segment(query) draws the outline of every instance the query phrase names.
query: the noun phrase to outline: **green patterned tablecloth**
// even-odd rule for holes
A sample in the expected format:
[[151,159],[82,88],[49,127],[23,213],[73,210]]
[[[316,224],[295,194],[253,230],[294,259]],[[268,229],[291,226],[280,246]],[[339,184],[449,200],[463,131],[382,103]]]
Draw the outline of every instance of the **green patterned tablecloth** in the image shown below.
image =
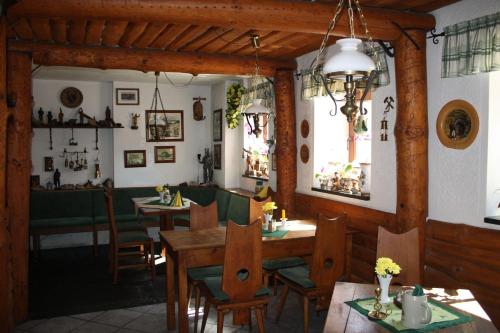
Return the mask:
[[262,236],[265,237],[279,238],[283,238],[288,232],[288,230],[279,230],[272,232],[270,232],[266,230],[262,230]]
[[[384,320],[378,320],[376,322],[387,329],[391,332],[429,332],[438,329],[449,327],[466,323],[472,321],[472,318],[461,313],[446,305],[430,299],[429,302],[432,312],[432,322],[420,329],[409,329],[403,326],[401,319],[401,312],[403,311],[392,303],[387,306],[393,312]],[[373,306],[375,302],[375,298],[373,297],[344,302],[366,316],[367,316],[369,311],[373,310]]]

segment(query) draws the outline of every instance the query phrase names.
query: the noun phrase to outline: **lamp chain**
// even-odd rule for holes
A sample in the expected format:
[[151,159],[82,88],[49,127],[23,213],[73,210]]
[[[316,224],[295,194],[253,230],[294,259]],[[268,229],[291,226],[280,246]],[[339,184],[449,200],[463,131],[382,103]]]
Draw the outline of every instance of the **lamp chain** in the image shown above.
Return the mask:
[[354,29],[354,17],[353,13],[352,4],[351,0],[348,0],[348,10],[347,8],[348,14],[349,23],[350,33],[350,38],[355,38]]
[[381,65],[380,64],[380,60],[378,54],[375,50],[374,46],[373,45],[374,43],[371,35],[368,29],[367,23],[358,0],[354,0],[356,8],[360,17],[360,20],[362,25],[364,29],[365,35],[367,36],[369,44],[370,50],[375,58],[376,60],[376,70],[380,70]]
[[330,22],[326,33],[323,38],[320,48],[316,57],[310,66],[310,69],[314,69],[313,72],[315,72],[317,67],[320,65],[320,60],[324,55],[326,48],[329,36],[331,32],[335,26],[339,15],[344,5],[344,0],[340,0],[336,8],[335,14]]

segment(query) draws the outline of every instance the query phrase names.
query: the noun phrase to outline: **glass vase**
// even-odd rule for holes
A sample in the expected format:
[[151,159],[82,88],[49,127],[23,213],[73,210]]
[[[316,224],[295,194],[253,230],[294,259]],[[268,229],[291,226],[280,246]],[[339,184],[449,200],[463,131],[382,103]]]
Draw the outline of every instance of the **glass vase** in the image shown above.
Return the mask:
[[381,291],[380,299],[380,303],[383,304],[387,304],[391,302],[391,300],[389,296],[389,288],[392,277],[392,275],[388,274],[384,275],[377,275]]

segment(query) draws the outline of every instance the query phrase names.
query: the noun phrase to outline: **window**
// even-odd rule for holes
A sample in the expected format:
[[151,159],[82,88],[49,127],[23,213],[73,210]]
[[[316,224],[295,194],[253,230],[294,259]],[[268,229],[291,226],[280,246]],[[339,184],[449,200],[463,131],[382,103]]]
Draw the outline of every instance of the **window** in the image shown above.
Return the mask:
[[259,137],[251,132],[254,125],[253,119],[249,118],[252,123],[252,129],[244,117],[244,149],[246,157],[244,176],[255,177],[265,179],[269,179],[269,148],[267,144],[268,132],[267,116],[261,115],[259,117],[260,131]]
[[369,199],[369,180],[367,175],[371,160],[371,100],[365,101],[363,106],[369,112],[364,116],[364,122],[348,123],[345,116],[340,111],[340,106],[338,102],[338,113],[334,117],[330,113],[334,113],[334,103],[329,97],[315,97],[314,102],[314,171],[313,190]]

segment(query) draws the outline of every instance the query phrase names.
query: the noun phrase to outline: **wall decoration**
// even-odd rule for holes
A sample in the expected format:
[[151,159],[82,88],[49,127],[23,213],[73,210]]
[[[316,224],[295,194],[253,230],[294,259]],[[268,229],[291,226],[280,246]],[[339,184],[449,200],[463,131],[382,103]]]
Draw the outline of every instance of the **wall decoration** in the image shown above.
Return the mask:
[[160,111],[146,110],[146,142],[184,141],[184,133],[183,110],[169,110],[167,111],[159,110]]
[[222,152],[221,148],[221,144],[214,144],[214,169],[220,170],[221,168]]
[[394,103],[394,100],[392,96],[388,96],[384,98],[384,102],[386,105],[385,109],[383,113],[383,119],[381,120],[380,135],[380,140],[383,141],[388,141],[388,125],[387,114],[391,109],[395,109],[392,103]]
[[436,124],[436,129],[439,139],[444,146],[455,149],[464,149],[470,146],[474,141],[477,135],[479,128],[479,119],[476,111],[472,105],[466,101],[457,99],[449,102],[442,108],[438,116]]
[[309,149],[307,145],[303,144],[300,149],[300,156],[301,160],[305,165],[309,160]]
[[233,129],[238,127],[240,118],[240,112],[239,108],[242,95],[245,91],[245,87],[240,84],[233,84],[228,87],[226,95],[227,108],[225,117],[226,117],[227,124],[228,128]]
[[214,142],[218,142],[222,141],[222,109],[219,109],[214,111],[213,116],[213,140]]
[[69,87],[67,88],[66,88],[61,92],[60,97],[61,103],[65,106],[69,108],[74,108],[79,107],[83,100],[83,96],[80,90],[74,87]]
[[309,129],[309,124],[308,120],[304,119],[301,123],[300,129],[302,137],[305,138],[307,138],[309,133],[310,127]]
[[54,171],[54,161],[52,157],[44,157],[44,170],[45,172],[49,172]]
[[276,171],[277,169],[276,158],[276,154],[274,153],[272,153],[272,171]]
[[176,146],[155,146],[154,149],[155,163],[175,163],[176,159],[175,150]]
[[140,116],[140,114],[136,114],[132,113],[132,122],[131,129],[136,130],[138,129],[138,119]]
[[124,153],[124,167],[127,168],[142,167],[146,167],[146,150],[125,150]]
[[135,88],[116,88],[116,105],[138,105],[140,104],[140,100],[139,89]]
[[198,97],[192,99],[196,101],[195,102],[193,105],[193,119],[197,121],[200,121],[205,119],[206,118],[203,114],[203,106],[201,102],[202,100],[206,100],[206,98]]

